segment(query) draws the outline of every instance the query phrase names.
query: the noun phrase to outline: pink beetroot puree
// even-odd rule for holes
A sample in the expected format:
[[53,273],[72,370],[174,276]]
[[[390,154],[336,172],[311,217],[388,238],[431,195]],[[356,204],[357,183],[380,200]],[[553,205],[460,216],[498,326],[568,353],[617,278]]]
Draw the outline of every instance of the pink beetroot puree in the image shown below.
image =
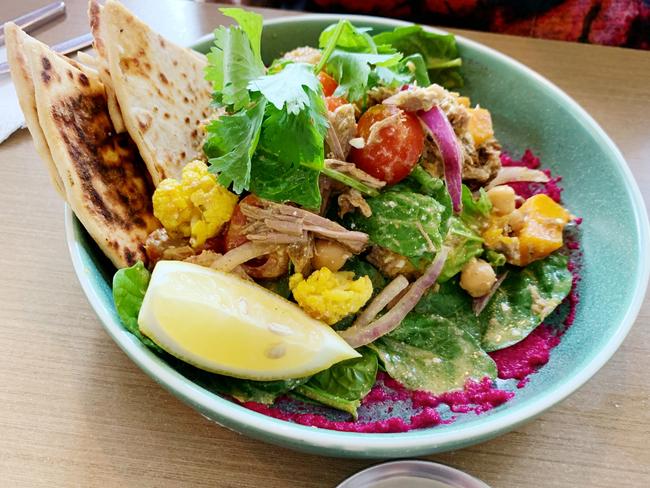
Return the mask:
[[[497,387],[495,382],[486,377],[480,381],[469,380],[463,390],[434,395],[426,392],[409,390],[383,372],[379,372],[375,385],[362,402],[359,412],[370,412],[369,417],[382,419],[371,421],[334,420],[328,415],[316,413],[303,413],[294,409],[279,407],[288,399],[281,399],[273,406],[250,402],[242,404],[247,408],[272,417],[304,425],[340,431],[363,433],[382,433],[401,432],[450,423],[457,419],[455,414],[468,413],[480,414],[503,404],[515,396],[515,392]],[[524,387],[529,377],[549,361],[551,350],[559,344],[563,333],[573,323],[579,299],[577,288],[581,257],[579,243],[573,233],[567,233],[566,246],[570,254],[569,269],[573,275],[573,285],[570,293],[563,303],[567,311],[560,327],[542,324],[522,341],[510,347],[490,353],[496,364],[500,380],[518,380],[517,388]],[[549,183],[515,183],[511,184],[516,193],[525,198],[543,192],[559,203],[562,189],[558,185],[560,177],[551,177],[550,170],[543,170],[550,178]],[[520,161],[514,160],[507,154],[502,154],[501,159],[504,166],[526,166],[536,170],[541,162],[527,149]],[[579,225],[582,219],[577,219],[575,223]],[[441,408],[449,412],[443,414]]]

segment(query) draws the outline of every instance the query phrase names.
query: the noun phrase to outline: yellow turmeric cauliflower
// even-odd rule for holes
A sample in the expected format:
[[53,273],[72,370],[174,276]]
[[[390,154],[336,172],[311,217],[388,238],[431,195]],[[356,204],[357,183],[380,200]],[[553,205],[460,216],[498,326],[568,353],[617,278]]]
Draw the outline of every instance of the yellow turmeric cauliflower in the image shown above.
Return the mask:
[[239,198],[217,182],[216,177],[208,172],[206,164],[199,160],[188,163],[183,169],[181,181],[171,178],[164,179],[155,190],[153,197],[153,204],[154,214],[169,233],[189,237],[191,246],[196,248],[204,244],[207,239],[217,234],[223,225],[230,220]]
[[324,267],[312,273],[306,280],[300,272],[290,277],[289,285],[294,297],[302,309],[314,318],[322,320],[331,326],[346,316],[356,312],[370,299],[373,290],[371,281],[367,275],[354,280],[354,272],[333,272]]

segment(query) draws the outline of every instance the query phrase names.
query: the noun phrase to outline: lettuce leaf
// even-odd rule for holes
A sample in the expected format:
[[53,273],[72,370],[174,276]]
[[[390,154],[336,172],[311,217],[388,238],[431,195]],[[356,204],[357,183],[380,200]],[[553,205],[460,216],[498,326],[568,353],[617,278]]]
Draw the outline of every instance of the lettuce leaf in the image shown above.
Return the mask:
[[350,359],[336,364],[328,369],[313,376],[305,383],[296,389],[298,393],[312,400],[349,413],[357,420],[357,410],[363,398],[368,394],[375,382],[378,368],[377,356],[371,351],[365,348],[360,351],[363,357]]
[[115,274],[113,278],[113,297],[116,310],[124,327],[132,334],[147,346],[159,352],[162,351],[155,343],[141,333],[138,326],[138,316],[150,279],[151,275],[142,262],[138,261],[136,264],[128,268],[119,269]]
[[231,183],[236,194],[250,188],[252,158],[257,147],[267,100],[261,98],[251,106],[232,115],[220,117],[212,122],[206,127],[207,135],[203,150],[209,160],[211,173],[219,173],[218,181],[227,188]]
[[325,50],[336,36],[337,29],[341,24],[341,31],[336,40],[335,45],[341,49],[352,52],[369,53],[378,54],[378,49],[373,37],[368,33],[372,29],[368,27],[357,27],[347,20],[341,20],[339,23],[330,25],[322,31],[319,37],[319,47]]
[[450,250],[439,278],[437,282],[443,282],[449,279],[461,271],[464,266],[474,257],[481,255],[483,252],[483,239],[465,223],[462,219],[455,216],[451,216],[449,228],[444,244]]
[[372,37],[376,44],[387,44],[407,56],[414,54],[421,54],[424,59],[431,81],[441,84],[447,88],[463,86],[463,81],[458,69],[462,63],[454,36],[450,34],[446,35],[427,32],[421,26],[413,25],[414,26],[398,27],[391,31],[381,33]]
[[555,253],[542,260],[536,261],[523,268],[509,267],[509,273],[479,317],[485,326],[482,344],[485,350],[492,351],[510,346],[524,339],[555,309],[570,292],[572,284],[572,276],[568,268],[568,258],[561,254]]

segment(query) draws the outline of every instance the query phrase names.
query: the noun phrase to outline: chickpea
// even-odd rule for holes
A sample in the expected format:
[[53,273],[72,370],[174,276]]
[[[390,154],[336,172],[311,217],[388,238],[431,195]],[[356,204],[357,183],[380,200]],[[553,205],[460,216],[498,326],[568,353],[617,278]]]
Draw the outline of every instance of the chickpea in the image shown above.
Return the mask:
[[487,294],[496,280],[496,275],[492,267],[484,260],[474,258],[464,266],[461,272],[460,286],[470,295],[475,298],[483,296]]
[[525,222],[525,218],[523,214],[520,210],[516,210],[511,213],[508,222],[508,223],[513,233],[519,233],[523,229]]
[[322,239],[316,239],[314,243],[314,255],[311,262],[314,269],[320,269],[326,266],[330,271],[335,272],[341,269],[347,260],[352,254],[343,246],[335,242]]
[[493,211],[500,215],[507,215],[511,213],[515,210],[515,192],[510,186],[504,185],[499,185],[487,191],[487,194],[493,206]]

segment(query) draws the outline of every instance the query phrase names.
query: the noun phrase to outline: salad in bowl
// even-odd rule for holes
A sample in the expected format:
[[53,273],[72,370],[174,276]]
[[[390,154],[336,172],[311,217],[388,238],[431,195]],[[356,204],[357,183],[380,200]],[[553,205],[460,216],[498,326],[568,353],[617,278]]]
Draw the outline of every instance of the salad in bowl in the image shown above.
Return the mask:
[[462,94],[461,62],[453,35],[435,34],[415,25],[378,33],[344,19],[322,30],[317,45],[297,48],[266,64],[262,60],[262,17],[234,7],[221,9],[236,24],[215,30],[212,50],[204,56],[163,39],[114,0],[103,6],[91,1],[89,12],[97,55],[72,61],[56,54],[12,25],[5,28],[12,75],[35,144],[51,173],[53,183],[116,270],[111,291],[123,328],[192,381],[253,410],[276,418],[321,428],[366,433],[398,432],[453,422],[458,413],[486,411],[507,402],[548,357],[575,315],[580,258],[579,219],[562,204],[559,182],[529,150],[518,160],[505,153],[494,131],[490,109]]

